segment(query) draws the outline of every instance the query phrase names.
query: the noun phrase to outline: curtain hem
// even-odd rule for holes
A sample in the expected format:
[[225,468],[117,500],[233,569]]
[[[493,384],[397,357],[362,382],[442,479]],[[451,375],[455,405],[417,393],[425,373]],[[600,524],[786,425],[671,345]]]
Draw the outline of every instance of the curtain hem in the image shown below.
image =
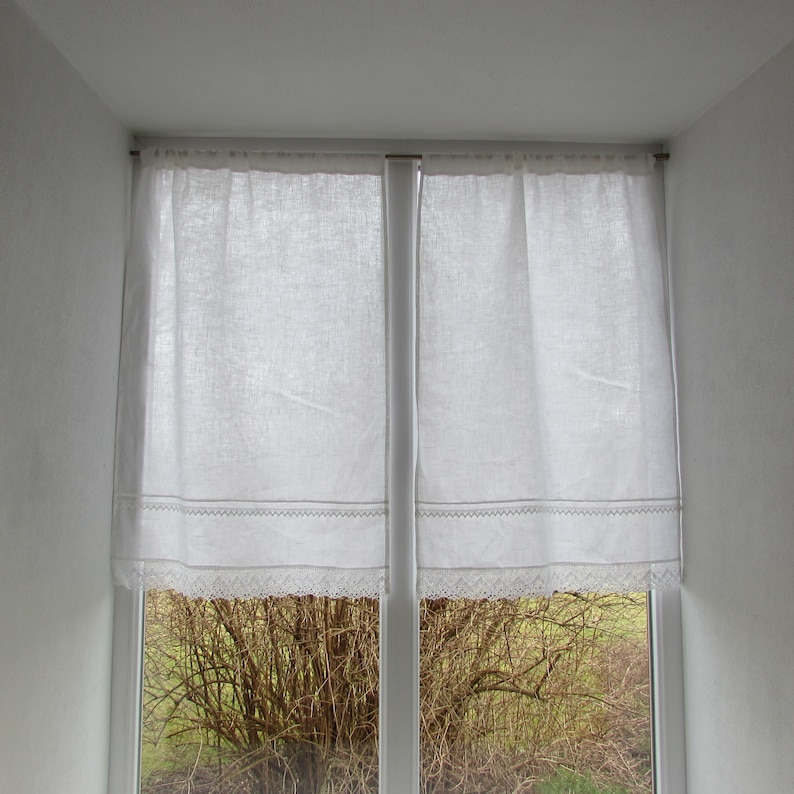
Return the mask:
[[674,588],[680,585],[680,564],[678,560],[613,564],[586,564],[564,563],[534,567],[477,569],[473,568],[461,569],[423,568],[418,571],[418,590],[420,598],[509,599],[547,595],[557,592],[639,592]]
[[113,559],[113,573],[116,584],[132,590],[174,590],[187,596],[197,598],[262,598],[270,596],[291,596],[312,595],[339,598],[380,597],[385,593],[386,568],[351,569],[314,567],[307,566],[240,568],[194,567],[171,561],[142,561]]

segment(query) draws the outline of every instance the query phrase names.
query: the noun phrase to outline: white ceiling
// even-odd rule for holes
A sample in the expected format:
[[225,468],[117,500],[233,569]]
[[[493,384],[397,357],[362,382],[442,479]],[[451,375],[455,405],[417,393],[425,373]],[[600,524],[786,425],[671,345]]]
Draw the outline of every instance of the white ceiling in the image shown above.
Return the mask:
[[16,0],[132,132],[144,134],[288,137],[410,138],[657,142],[675,135],[794,38],[794,1],[786,0],[390,0]]

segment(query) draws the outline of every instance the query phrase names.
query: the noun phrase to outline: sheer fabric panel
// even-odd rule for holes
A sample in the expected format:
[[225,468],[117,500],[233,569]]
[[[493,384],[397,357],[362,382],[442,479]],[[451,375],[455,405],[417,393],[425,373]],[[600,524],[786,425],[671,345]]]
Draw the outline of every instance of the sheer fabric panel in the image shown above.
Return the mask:
[[113,552],[116,580],[133,587],[173,588],[189,595],[232,597],[298,594],[363,596],[380,594],[384,588],[386,511],[386,377],[382,157],[184,153],[144,152],[125,291],[114,510]]
[[632,591],[677,584],[679,576],[679,508],[673,380],[653,187],[651,157],[452,156],[423,158],[418,283],[418,398],[417,549],[421,596],[512,597],[563,590]]

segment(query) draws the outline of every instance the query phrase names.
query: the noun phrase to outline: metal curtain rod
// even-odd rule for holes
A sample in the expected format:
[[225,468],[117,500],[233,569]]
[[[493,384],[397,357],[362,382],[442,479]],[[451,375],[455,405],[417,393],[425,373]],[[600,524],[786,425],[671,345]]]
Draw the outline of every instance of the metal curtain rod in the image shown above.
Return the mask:
[[[398,153],[393,154],[385,154],[385,159],[403,160],[422,160],[422,154]],[[141,150],[130,150],[128,154],[132,157],[140,157],[141,154]]]
[[[404,160],[422,160],[422,154],[396,153],[394,154],[385,154],[385,159]],[[128,154],[132,157],[140,157],[142,151],[138,150],[130,150]]]
[[[397,154],[386,154],[384,159],[397,160],[422,160],[422,155],[418,154],[402,153]],[[665,162],[670,160],[670,153],[663,152],[661,153],[654,153],[653,156],[656,162]],[[138,150],[130,150],[129,155],[133,157],[139,157],[142,151]]]

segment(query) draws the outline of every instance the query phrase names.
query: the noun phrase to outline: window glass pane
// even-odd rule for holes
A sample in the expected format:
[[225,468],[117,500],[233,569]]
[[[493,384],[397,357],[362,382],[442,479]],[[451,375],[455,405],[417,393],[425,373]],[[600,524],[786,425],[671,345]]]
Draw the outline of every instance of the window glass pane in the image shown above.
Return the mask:
[[474,792],[524,792],[528,794],[648,794],[651,790],[651,744],[646,595],[578,594],[560,593],[548,598],[489,601],[424,599],[420,611],[421,787],[423,794],[453,791]]
[[336,599],[313,597],[250,599],[192,599],[170,592],[147,592],[141,773],[143,794],[174,794],[187,791],[208,794],[261,794],[275,792],[378,792],[379,604],[376,599]]

